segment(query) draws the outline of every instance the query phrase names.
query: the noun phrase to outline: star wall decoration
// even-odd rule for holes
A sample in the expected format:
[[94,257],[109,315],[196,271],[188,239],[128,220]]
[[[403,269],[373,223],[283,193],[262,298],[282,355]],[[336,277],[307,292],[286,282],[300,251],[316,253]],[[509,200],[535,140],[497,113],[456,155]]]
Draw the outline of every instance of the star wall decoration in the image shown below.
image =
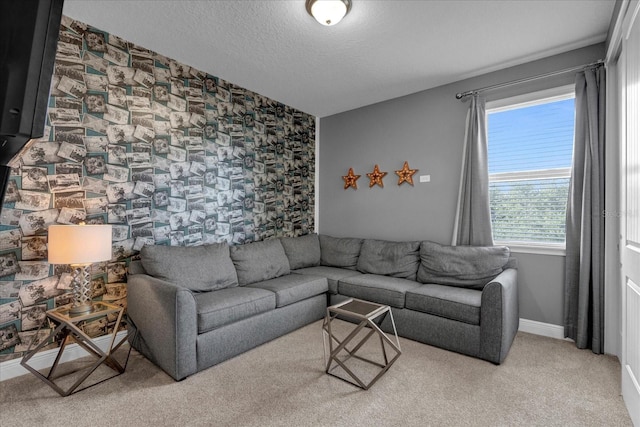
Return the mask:
[[369,186],[370,188],[377,184],[381,187],[385,187],[383,185],[383,180],[382,182],[383,177],[387,175],[387,172],[382,172],[379,170],[379,166],[376,164],[372,173],[368,173],[366,174],[369,179],[370,179]]
[[357,190],[357,180],[362,176],[360,175],[355,175],[352,168],[349,168],[348,174],[346,176],[342,176],[343,180],[345,181],[344,186],[345,191],[347,188],[352,187]]
[[419,170],[415,169],[410,169],[407,161],[405,161],[402,169],[400,170],[396,170],[395,173],[399,176],[398,185],[400,185],[404,182],[406,182],[413,186],[413,175]]

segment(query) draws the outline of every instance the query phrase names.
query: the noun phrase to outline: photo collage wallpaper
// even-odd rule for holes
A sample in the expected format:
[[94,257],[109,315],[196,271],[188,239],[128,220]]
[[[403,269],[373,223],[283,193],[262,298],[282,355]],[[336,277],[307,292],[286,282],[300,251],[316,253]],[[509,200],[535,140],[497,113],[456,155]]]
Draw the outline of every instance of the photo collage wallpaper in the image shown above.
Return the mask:
[[[224,242],[234,245],[276,237],[306,234],[314,230],[315,117],[304,113],[69,18],[63,16],[44,137],[32,144],[13,168],[0,215],[0,362],[22,356],[32,340],[34,345],[50,333],[45,311],[72,302],[70,270],[65,266],[47,264],[47,227],[52,224],[113,224],[113,260],[92,265],[93,299],[113,302],[126,307],[126,273],[128,264],[144,245],[188,246]],[[116,318],[103,318],[84,327],[91,337],[106,334]],[[43,349],[59,345],[54,341]]]

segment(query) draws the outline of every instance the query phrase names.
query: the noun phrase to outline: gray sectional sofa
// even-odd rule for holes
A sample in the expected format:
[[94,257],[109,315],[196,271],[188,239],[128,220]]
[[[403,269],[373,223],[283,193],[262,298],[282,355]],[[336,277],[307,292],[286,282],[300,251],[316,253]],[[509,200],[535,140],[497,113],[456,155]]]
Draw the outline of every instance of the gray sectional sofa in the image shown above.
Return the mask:
[[[518,327],[517,269],[507,247],[450,247],[431,242],[396,242],[310,234],[300,237],[275,239],[229,247],[226,243],[191,247],[145,246],[140,253],[140,260],[130,263],[128,279],[128,314],[138,334],[130,334],[132,345],[175,379],[179,380],[324,317],[327,306],[352,297],[390,305],[399,335],[408,338],[500,364],[506,357]],[[391,326],[387,317],[381,327],[389,332]]]

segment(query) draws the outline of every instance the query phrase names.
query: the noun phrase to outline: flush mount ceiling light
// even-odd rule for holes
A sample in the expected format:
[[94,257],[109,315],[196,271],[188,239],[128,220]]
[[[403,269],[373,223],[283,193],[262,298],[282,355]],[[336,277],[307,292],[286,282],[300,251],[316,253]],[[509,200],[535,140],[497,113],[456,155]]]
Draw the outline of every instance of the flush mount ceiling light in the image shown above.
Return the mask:
[[321,24],[327,26],[331,26],[339,23],[350,10],[351,8],[351,0],[306,0],[306,9],[309,14]]

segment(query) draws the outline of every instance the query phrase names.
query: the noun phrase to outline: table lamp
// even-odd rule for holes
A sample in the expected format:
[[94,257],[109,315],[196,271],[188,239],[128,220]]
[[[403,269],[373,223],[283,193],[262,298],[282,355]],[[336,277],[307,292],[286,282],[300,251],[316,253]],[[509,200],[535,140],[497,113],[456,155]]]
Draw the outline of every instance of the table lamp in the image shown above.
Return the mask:
[[79,315],[91,312],[92,308],[91,300],[92,296],[92,289],[90,280],[89,267],[92,263],[110,260],[112,256],[112,225],[51,225],[48,229],[48,262],[52,264],[69,264],[73,270],[73,277],[72,286],[74,294],[74,302],[69,314]]

